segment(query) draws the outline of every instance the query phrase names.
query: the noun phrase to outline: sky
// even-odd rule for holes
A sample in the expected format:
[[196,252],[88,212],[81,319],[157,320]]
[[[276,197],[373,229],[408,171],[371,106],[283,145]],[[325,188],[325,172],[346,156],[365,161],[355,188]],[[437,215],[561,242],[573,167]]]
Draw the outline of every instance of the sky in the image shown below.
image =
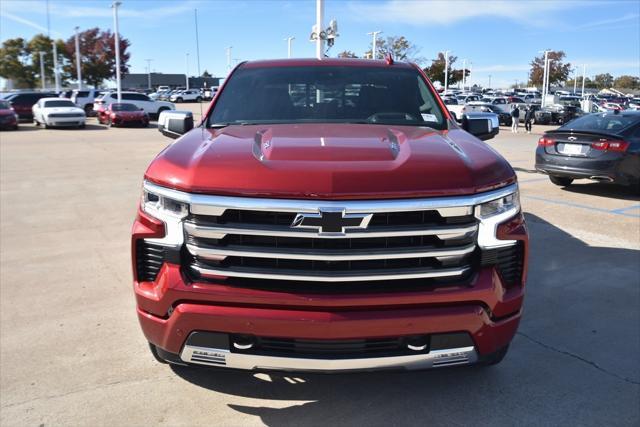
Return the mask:
[[[587,65],[587,76],[603,73],[640,75],[640,0],[616,1],[581,0],[489,1],[460,0],[438,1],[408,0],[325,0],[325,26],[331,18],[338,21],[339,37],[328,55],[333,56],[344,50],[350,50],[361,56],[371,45],[370,31],[383,31],[380,37],[403,36],[420,48],[419,55],[429,63],[439,52],[447,50],[459,58],[454,68],[462,68],[462,58],[472,65],[472,82],[487,85],[490,74],[493,87],[504,87],[527,79],[530,61],[544,49],[562,50],[581,76],[583,63]],[[222,77],[227,74],[227,47],[232,46],[231,55],[232,63],[247,60],[287,57],[286,37],[293,36],[293,57],[314,57],[316,48],[308,39],[315,20],[315,0],[234,0],[123,0],[119,12],[120,34],[131,42],[130,72],[146,72],[147,59],[151,59],[151,71],[169,73],[197,73],[196,39],[194,9],[198,13],[200,70]],[[94,27],[113,28],[111,1],[67,0],[49,0],[50,36],[65,39],[73,35],[74,26],[86,29]],[[35,34],[47,32],[47,7],[44,0],[0,0],[0,41],[17,37],[30,38]]]

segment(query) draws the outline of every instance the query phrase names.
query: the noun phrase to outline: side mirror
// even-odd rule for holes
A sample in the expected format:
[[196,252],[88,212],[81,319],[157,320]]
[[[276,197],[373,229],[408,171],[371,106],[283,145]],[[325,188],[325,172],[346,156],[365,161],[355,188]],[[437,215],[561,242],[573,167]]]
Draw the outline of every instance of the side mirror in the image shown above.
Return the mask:
[[462,128],[471,134],[484,141],[495,137],[499,132],[499,120],[497,115],[493,113],[476,113],[468,113],[463,116],[462,121]]
[[171,138],[175,139],[188,132],[194,127],[193,113],[189,111],[185,111],[165,110],[160,113],[158,120],[158,129],[162,134]]

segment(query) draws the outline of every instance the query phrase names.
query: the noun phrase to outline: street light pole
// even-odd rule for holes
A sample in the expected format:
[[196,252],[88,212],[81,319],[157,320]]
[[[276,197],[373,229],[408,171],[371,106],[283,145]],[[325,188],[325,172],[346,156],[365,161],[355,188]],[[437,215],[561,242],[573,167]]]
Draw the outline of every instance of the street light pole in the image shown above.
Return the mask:
[[488,76],[489,81],[488,84],[488,88],[491,88],[491,80],[492,76],[490,73]]
[[381,31],[373,31],[366,34],[372,36],[372,55],[371,59],[376,59],[377,47],[377,35],[383,32]]
[[574,86],[573,95],[575,95],[577,90],[577,68],[574,68]]
[[288,58],[291,58],[292,52],[292,41],[296,38],[291,36],[286,38],[283,40],[287,41],[288,48],[287,53],[288,51]]
[[448,89],[448,77],[449,57],[449,51],[445,51],[444,53],[445,59],[445,80],[444,84],[445,88],[444,93],[445,95]]
[[53,42],[52,40],[53,52],[53,62],[54,70],[55,90],[56,92],[60,92],[61,88],[60,87],[60,79],[58,67],[57,48],[55,40]]
[[547,89],[548,59],[548,54],[549,50],[547,49],[545,50],[540,52],[540,53],[544,52],[544,66],[543,77],[542,92],[542,96],[541,107],[545,107],[545,102]]
[[467,82],[470,92],[472,89],[473,82],[472,77],[472,63],[470,60],[469,65],[469,79],[468,77]]
[[227,65],[228,71],[229,73],[231,70],[231,54],[232,46],[230,46],[226,48],[227,61]]
[[187,51],[186,56],[186,90],[189,90],[189,54]]
[[45,90],[46,87],[45,76],[44,58],[45,52],[43,51],[39,51],[40,63],[40,76],[42,89]]
[[118,18],[118,8],[122,3],[118,1],[114,1],[112,5],[114,19],[115,39],[116,73],[116,78],[117,100],[119,104],[122,98],[121,89],[121,81],[120,58],[119,33]]
[[147,61],[148,80],[148,89],[150,90],[152,86],[151,83],[151,68],[150,64],[153,59],[145,59],[146,63]]
[[585,88],[586,70],[586,64],[583,64],[583,71],[582,88],[582,96],[584,99],[585,93]]
[[323,28],[324,6],[324,0],[316,0],[316,26],[317,30],[316,49],[316,59],[323,59],[324,55],[324,38],[322,35],[324,32]]
[[82,90],[82,86],[81,63],[81,58],[80,51],[79,36],[78,32],[79,28],[77,25],[74,29],[75,31],[75,38],[76,60],[76,66],[78,86],[78,90]]
[[463,92],[465,90],[466,72],[466,59],[463,59],[463,71],[462,88]]

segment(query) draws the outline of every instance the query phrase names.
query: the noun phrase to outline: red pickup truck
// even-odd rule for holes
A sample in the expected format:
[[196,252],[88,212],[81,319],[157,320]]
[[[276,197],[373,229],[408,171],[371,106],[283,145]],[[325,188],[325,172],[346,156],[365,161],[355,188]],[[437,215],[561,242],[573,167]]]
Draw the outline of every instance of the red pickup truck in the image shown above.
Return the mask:
[[488,139],[498,130],[494,115],[468,115],[460,125],[453,120],[425,74],[416,65],[387,61],[346,59],[291,59],[239,63],[221,88],[201,122],[195,128],[191,112],[163,112],[158,125],[163,134],[181,138],[163,150],[145,172],[142,198],[132,232],[134,286],[139,320],[154,356],[162,362],[230,368],[321,371],[428,368],[469,364],[496,364],[504,357],[521,318],[527,264],[528,238],[514,171],[504,159],[479,138]]

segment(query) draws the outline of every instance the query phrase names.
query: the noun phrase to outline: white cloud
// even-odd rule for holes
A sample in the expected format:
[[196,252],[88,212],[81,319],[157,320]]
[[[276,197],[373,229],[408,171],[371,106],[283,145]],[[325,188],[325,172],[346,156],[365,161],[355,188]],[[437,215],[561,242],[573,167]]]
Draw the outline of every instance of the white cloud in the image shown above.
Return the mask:
[[[19,23],[26,25],[44,33],[47,33],[47,28],[41,25],[36,22],[29,20],[5,11],[3,11],[1,16],[13,21]],[[56,31],[51,31],[51,34],[59,36],[61,34]]]
[[636,25],[640,19],[640,14],[636,13],[628,14],[617,18],[611,18],[583,24],[573,27],[573,30],[580,29],[586,29],[599,27],[629,21],[636,21]]
[[479,1],[467,0],[449,1],[439,0],[427,1],[391,0],[384,3],[373,2],[375,3],[353,2],[349,5],[354,14],[364,20],[387,22],[399,22],[417,25],[428,24],[450,24],[467,19],[485,16],[495,16],[522,22],[534,26],[539,26],[545,23],[540,18],[549,13],[575,6],[575,2],[565,1],[515,1],[497,0]]

